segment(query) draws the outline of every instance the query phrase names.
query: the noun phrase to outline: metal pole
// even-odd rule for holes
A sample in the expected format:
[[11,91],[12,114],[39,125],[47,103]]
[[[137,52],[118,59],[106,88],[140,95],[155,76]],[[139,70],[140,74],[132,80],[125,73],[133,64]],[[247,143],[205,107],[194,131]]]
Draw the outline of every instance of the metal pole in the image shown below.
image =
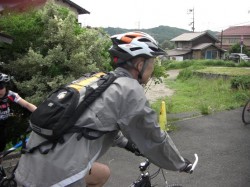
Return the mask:
[[195,29],[194,26],[194,7],[193,9],[193,28],[192,26],[193,33]]

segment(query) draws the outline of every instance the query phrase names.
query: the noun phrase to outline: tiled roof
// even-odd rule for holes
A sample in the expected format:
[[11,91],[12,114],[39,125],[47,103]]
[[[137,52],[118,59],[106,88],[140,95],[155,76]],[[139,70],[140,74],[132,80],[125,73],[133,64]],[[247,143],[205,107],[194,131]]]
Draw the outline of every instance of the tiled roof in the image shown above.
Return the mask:
[[198,37],[199,37],[205,34],[205,32],[197,32],[193,33],[184,33],[170,40],[173,41],[191,41]]
[[194,50],[201,50],[206,48],[214,44],[211,43],[204,43],[197,45],[191,48]]
[[250,25],[247,25],[243,26],[234,26],[230,27],[227,29],[223,31],[223,35],[250,35]]
[[219,50],[224,51],[219,47],[217,46],[212,43],[202,43],[200,44],[193,47],[192,46],[192,50],[202,50],[207,48],[211,46],[213,46]]
[[71,6],[77,9],[78,13],[81,14],[90,14],[90,12],[83,8],[77,4],[76,4],[73,2],[69,0],[64,0],[64,2],[65,2]]
[[209,36],[216,41],[217,41],[219,40],[207,32],[195,32],[191,33],[184,33],[170,40],[174,42],[179,41],[192,41],[204,35],[208,35]]
[[191,50],[176,49],[171,49],[173,50],[168,50],[167,52],[168,56],[178,56],[187,54],[191,52]]

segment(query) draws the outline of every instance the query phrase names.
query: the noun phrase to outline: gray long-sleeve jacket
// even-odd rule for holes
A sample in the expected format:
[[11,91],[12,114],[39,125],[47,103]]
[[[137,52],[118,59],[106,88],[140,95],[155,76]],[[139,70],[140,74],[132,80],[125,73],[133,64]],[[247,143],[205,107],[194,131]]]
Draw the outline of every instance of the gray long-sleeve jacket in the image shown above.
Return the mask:
[[[156,165],[166,169],[176,171],[186,166],[184,160],[178,151],[171,139],[166,132],[161,131],[157,121],[157,114],[150,108],[145,96],[143,87],[139,84],[137,80],[133,79],[129,72],[122,68],[118,68],[114,71],[125,76],[117,79],[83,114],[76,123],[76,125],[103,131],[112,131],[95,140],[88,140],[82,137],[78,142],[76,138],[77,133],[65,135],[66,142],[62,144],[57,144],[54,150],[45,155],[40,154],[38,150],[31,154],[26,154],[22,156],[15,174],[17,180],[25,186],[35,186],[39,187],[50,186],[65,186],[69,185],[76,186],[83,186],[83,177],[89,172],[91,165],[111,147],[118,132],[121,131],[126,138],[134,143],[139,149],[141,153]],[[36,134],[32,132],[27,147],[32,147],[45,140]]]

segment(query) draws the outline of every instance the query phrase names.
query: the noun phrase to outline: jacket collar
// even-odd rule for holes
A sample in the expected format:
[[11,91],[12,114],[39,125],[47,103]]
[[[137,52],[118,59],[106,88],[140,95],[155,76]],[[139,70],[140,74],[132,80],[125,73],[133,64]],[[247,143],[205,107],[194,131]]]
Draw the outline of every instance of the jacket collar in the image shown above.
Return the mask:
[[122,75],[126,77],[133,78],[132,74],[127,70],[121,67],[117,67],[114,71],[114,73]]

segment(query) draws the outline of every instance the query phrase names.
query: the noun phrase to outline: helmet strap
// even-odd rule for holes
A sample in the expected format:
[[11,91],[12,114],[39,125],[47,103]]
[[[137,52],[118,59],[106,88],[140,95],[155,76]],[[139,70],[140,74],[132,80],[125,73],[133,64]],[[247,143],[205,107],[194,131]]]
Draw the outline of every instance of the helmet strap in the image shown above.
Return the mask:
[[[142,73],[144,72],[140,71],[139,70],[135,65],[136,64],[130,61],[127,61],[127,65],[138,72],[138,78],[137,79],[140,84],[141,84],[142,77]],[[144,63],[143,66],[144,68]],[[142,70],[144,69],[143,67]]]
[[142,71],[137,71],[139,72],[138,77],[138,81],[141,85],[142,84],[142,80],[143,74],[148,65],[149,62],[146,58],[143,62],[143,66],[141,70]]
[[126,64],[130,67],[134,69],[138,72],[138,78],[137,78],[139,83],[142,84],[142,80],[143,74],[148,65],[149,61],[146,59],[145,58],[143,62],[143,66],[140,72],[139,69],[134,65],[136,64],[130,61],[127,61]]

